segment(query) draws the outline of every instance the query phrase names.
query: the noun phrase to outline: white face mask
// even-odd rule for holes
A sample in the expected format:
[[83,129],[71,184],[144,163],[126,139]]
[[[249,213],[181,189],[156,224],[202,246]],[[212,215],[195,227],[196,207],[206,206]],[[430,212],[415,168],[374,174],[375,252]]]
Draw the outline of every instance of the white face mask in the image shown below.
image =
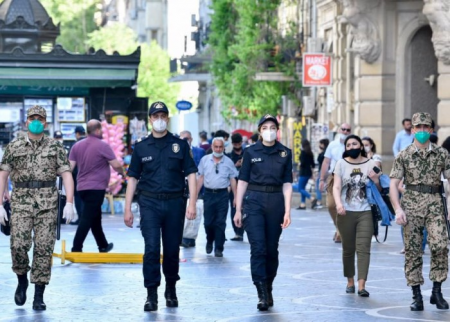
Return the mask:
[[371,150],[370,146],[365,146],[364,148],[366,152],[367,153],[371,152]]
[[268,142],[272,142],[276,140],[276,131],[274,130],[265,130],[264,132],[263,130],[261,137],[262,135],[263,141]]
[[165,120],[161,119],[158,119],[154,121],[152,125],[154,130],[157,132],[164,132],[167,128],[167,122]]
[[217,158],[221,158],[223,156],[223,152],[218,153],[220,152],[213,152],[213,156]]
[[349,136],[345,134],[343,134],[341,132],[340,137],[342,141],[346,141],[344,140]]

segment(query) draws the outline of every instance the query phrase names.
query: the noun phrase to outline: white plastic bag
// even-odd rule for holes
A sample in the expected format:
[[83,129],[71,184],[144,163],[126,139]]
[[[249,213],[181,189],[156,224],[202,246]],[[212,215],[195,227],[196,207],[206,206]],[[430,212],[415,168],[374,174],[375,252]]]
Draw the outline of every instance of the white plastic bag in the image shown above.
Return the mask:
[[196,207],[196,218],[192,220],[185,219],[184,229],[183,234],[183,238],[193,239],[197,239],[198,233],[200,227],[203,214],[203,200],[197,200]]

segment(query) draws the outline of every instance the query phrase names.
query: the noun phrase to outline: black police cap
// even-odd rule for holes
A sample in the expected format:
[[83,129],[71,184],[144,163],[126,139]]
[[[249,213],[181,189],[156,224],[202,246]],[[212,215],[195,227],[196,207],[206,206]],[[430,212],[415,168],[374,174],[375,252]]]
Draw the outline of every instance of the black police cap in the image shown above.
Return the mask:
[[258,128],[259,127],[264,123],[267,121],[273,121],[278,128],[279,125],[278,120],[275,118],[277,117],[275,117],[270,114],[267,114],[261,118],[258,124]]
[[163,112],[169,114],[169,111],[165,103],[159,101],[151,104],[149,111],[149,115],[152,115],[159,112]]

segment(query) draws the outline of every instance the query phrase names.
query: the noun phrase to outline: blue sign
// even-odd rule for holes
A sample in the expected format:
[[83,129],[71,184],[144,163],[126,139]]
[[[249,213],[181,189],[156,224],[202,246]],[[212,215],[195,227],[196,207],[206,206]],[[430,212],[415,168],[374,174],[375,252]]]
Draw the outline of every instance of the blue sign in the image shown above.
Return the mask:
[[181,111],[182,110],[189,110],[191,109],[193,105],[189,101],[181,100],[176,103],[176,108]]

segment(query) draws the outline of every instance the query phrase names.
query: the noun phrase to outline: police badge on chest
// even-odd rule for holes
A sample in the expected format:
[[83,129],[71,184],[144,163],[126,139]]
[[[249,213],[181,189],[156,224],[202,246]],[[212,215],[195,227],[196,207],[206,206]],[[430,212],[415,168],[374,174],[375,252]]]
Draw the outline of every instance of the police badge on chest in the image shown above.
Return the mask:
[[141,161],[142,163],[146,163],[151,161],[153,160],[152,156],[146,156],[148,157],[143,157]]

